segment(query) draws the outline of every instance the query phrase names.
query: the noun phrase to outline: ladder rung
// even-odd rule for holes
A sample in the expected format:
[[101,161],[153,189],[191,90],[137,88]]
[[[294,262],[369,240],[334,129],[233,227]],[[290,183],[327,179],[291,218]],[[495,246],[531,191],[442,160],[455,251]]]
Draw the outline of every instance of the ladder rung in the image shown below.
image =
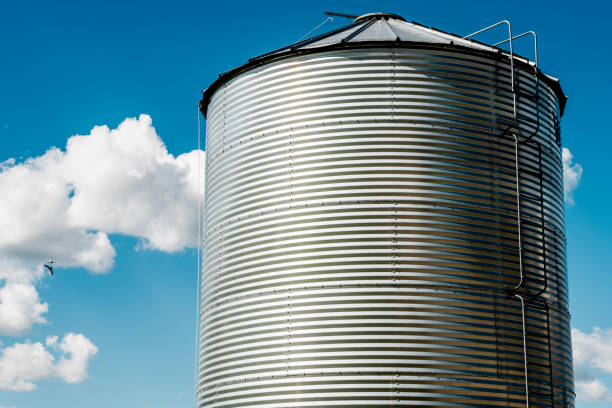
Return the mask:
[[[540,386],[536,388],[541,391],[536,391],[532,389],[534,388],[530,388],[530,393],[541,395],[551,395],[550,387],[549,383],[548,385],[540,384]],[[546,390],[543,389],[546,387]],[[550,364],[549,366],[546,367],[550,367]]]
[[[527,283],[529,284],[525,286],[529,286],[532,287],[533,291],[535,291],[541,289],[540,286],[545,286],[546,284],[546,280],[542,279],[536,280],[538,281],[526,279]],[[536,307],[538,306],[532,305],[531,304],[531,308],[537,310],[544,310],[541,308]],[[527,308],[530,305],[526,305]]]
[[517,119],[520,121],[528,122],[537,126],[538,122],[537,120],[534,120],[523,115],[518,115],[517,113]]
[[530,361],[529,366],[533,366],[545,368],[549,368],[552,366],[549,364],[543,364],[531,362]]
[[540,204],[542,199],[538,196],[530,195],[523,193],[521,193],[519,197],[521,199],[525,201],[529,201],[533,203]]
[[536,194],[528,192],[521,192],[520,195],[520,197],[529,198],[534,199],[539,201],[541,197],[539,194]]
[[538,99],[536,94],[531,93],[518,90],[520,91],[517,92],[517,96],[521,98],[525,98],[535,102]]
[[553,394],[554,393],[548,392],[539,392],[531,391],[530,389],[529,395],[532,396],[540,396],[550,398]]
[[534,251],[529,249],[523,248],[522,249],[523,253],[528,253],[536,255],[543,257],[544,257],[543,251],[539,252]]
[[501,125],[504,126],[508,126],[516,128],[516,125],[517,121],[520,122],[526,122],[531,124],[535,127],[537,127],[539,120],[534,120],[526,116],[517,114],[516,120],[508,120],[504,118],[497,118],[497,122]]
[[[528,276],[524,276],[524,280],[529,281],[532,285],[534,284],[538,284],[541,282],[546,282],[547,279],[545,278],[543,273],[534,272],[532,273],[527,273]],[[534,276],[529,276],[529,275],[533,275]]]
[[532,338],[548,339],[548,337],[549,336],[536,333],[529,333],[529,337]]
[[[524,278],[528,283],[531,288],[542,285],[546,285],[546,280],[542,278],[534,279],[530,279]],[[538,309],[537,306],[533,306],[534,309]],[[536,288],[534,289],[538,289],[540,288]]]
[[[525,302],[526,307],[530,307],[535,309],[538,310],[544,310],[547,309],[543,306],[538,305],[537,303],[534,303],[531,301],[535,299],[527,299]],[[548,338],[547,336],[544,338]]]
[[527,174],[537,178],[541,178],[542,174],[537,172],[531,171],[533,170],[524,169],[520,169],[520,174]]
[[541,223],[539,223],[527,220],[528,219],[521,219],[521,225],[525,225],[532,226],[534,227],[541,228]]

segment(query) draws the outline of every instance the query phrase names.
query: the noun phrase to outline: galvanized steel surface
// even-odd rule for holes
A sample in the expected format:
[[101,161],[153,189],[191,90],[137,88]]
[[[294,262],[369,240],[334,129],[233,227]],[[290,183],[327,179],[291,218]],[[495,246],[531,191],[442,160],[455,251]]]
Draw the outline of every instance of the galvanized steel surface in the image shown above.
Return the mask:
[[[205,235],[201,320],[199,399],[200,407],[262,407],[525,406],[521,303],[509,293],[519,280],[513,138],[503,134],[513,119],[508,65],[458,51],[400,47],[333,51],[282,59],[245,72],[223,85],[213,95],[208,106]],[[536,104],[534,75],[518,70],[520,136],[524,138],[537,130],[534,139],[542,145],[541,165],[537,149],[527,144],[520,149],[523,228],[525,298],[544,291],[526,310],[530,405],[536,407],[573,407],[573,385],[565,258],[562,167],[559,143],[559,101],[548,85],[540,82]],[[537,175],[542,168],[542,196]]]

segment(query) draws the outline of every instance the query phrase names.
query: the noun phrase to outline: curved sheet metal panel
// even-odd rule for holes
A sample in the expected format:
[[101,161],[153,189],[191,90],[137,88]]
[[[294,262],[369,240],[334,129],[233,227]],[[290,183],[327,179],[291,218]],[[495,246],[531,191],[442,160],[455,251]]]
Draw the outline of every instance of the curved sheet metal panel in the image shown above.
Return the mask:
[[[198,399],[200,407],[257,407],[526,406],[521,303],[509,293],[519,282],[515,147],[511,134],[503,134],[513,116],[508,66],[458,51],[395,48],[378,48],[314,54],[271,62],[232,79],[214,94],[208,107],[205,234]],[[562,167],[558,136],[559,110],[557,98],[548,86],[540,82],[536,104],[534,75],[519,71],[519,137],[525,138],[537,130],[534,143],[519,148],[523,250],[525,283],[519,292],[526,298],[538,296],[525,307],[531,407],[573,407],[573,382],[565,258]]]

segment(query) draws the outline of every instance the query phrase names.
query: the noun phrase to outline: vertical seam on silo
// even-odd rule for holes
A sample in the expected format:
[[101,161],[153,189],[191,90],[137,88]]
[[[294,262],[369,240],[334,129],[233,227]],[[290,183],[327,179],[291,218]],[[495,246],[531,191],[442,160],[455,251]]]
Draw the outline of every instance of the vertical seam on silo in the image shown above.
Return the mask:
[[[398,232],[398,219],[397,200],[394,200],[392,204],[393,211],[392,244],[391,253],[392,251],[392,279],[393,287],[397,289],[399,286],[397,281],[398,279]],[[391,65],[389,73],[389,86],[390,114],[391,126],[394,126],[395,122],[395,76],[396,54],[396,49],[391,49]]]
[[497,295],[495,293],[491,294],[493,300],[493,311],[494,323],[495,337],[496,359],[496,371],[497,377],[500,377],[500,363],[499,340],[498,320],[497,301]]
[[[218,240],[219,240],[217,252],[217,260],[218,268],[214,283],[213,288],[216,294],[219,293],[219,279],[221,278],[222,270],[223,245],[223,228],[224,226],[222,221],[219,226],[219,233],[218,231],[219,236]],[[216,301],[219,301],[218,297]]]
[[[532,136],[534,136],[537,143],[537,138],[538,138],[537,134],[539,133],[540,127],[540,116],[539,111],[540,113],[539,104],[539,83],[538,68],[536,63],[534,75],[535,77],[535,100],[536,122],[537,120],[536,128],[531,136],[528,137],[529,140]],[[541,150],[541,145],[540,148]]]
[[[396,198],[393,202],[393,225],[392,248],[392,271],[393,287],[398,290],[400,286],[398,282],[399,256],[398,233],[398,203]],[[391,49],[391,64],[389,76],[390,119],[391,125],[394,129],[396,124],[395,108],[396,64],[396,49]],[[394,390],[392,390],[392,398],[394,398],[394,406],[395,408],[399,407],[400,401],[400,394],[399,373],[396,368],[394,375],[393,382]]]
[[226,135],[226,126],[227,94],[227,85],[224,85],[223,88],[223,110],[222,108],[223,116],[222,138],[221,153],[222,155],[225,151]]
[[391,55],[391,59],[390,82],[390,113],[391,123],[394,124],[396,119],[395,114],[395,92],[396,70],[396,50],[392,49]]
[[547,338],[549,365],[549,379],[551,407],[554,408],[554,393],[553,372],[552,346],[552,338],[550,334],[550,327],[551,323],[550,312],[550,308],[545,298],[543,302],[545,306],[547,323],[548,339]]
[[291,291],[290,287],[287,293],[287,301],[286,324],[287,332],[286,355],[286,377],[289,377],[290,373],[291,361],[291,347],[292,343],[291,336]]
[[[495,205],[495,201],[494,196],[496,192],[497,178],[495,174],[493,162],[492,151],[494,144],[492,138],[492,128],[487,128],[488,152],[489,181],[489,208],[491,215],[496,221],[496,233],[499,239],[500,235],[499,224],[496,210]],[[501,251],[500,247],[497,247],[497,259],[500,263],[500,271],[503,263],[503,259],[501,256]],[[498,272],[499,275],[502,272]],[[501,276],[498,276],[501,279]]]
[[[291,358],[291,347],[292,343],[291,336],[291,287],[289,286],[287,297],[287,310],[286,319],[287,341],[286,347],[287,351],[286,360],[286,376],[290,376]],[[289,208],[292,209],[293,207],[293,137],[293,129],[291,126],[289,133],[289,203]]]
[[492,155],[491,154],[492,146],[491,133],[492,135],[491,128],[487,129],[488,153],[488,157],[489,177],[490,181],[489,188],[489,203],[492,214],[493,212],[493,197],[495,181],[495,177],[493,173]]
[[552,224],[553,231],[554,241],[553,239],[554,245],[554,252],[555,256],[554,261],[554,265],[556,281],[557,291],[557,301],[561,300],[561,295],[560,286],[561,282],[560,277],[561,279],[561,274],[559,268],[558,260],[559,256],[558,239],[558,231],[556,226]]
[[293,128],[291,128],[289,134],[289,208],[293,208]]
[[[558,236],[558,232],[557,227],[553,225],[553,232],[554,256],[554,267],[555,273],[557,294],[556,301],[556,306],[561,309],[561,275],[558,263],[559,257]],[[551,370],[554,381],[555,374],[554,367],[551,359]],[[550,346],[552,352],[552,337]],[[554,402],[554,396],[553,399]]]
[[[398,271],[399,265],[398,258],[399,254],[398,239],[398,211],[397,207],[398,205],[397,200],[393,200],[393,231],[392,254],[392,258],[393,266],[392,270],[393,278],[393,286],[397,289],[399,289],[398,278]],[[399,374],[396,368],[395,373],[395,408],[399,407],[400,400]]]
[[[223,241],[223,231],[225,222],[222,218],[218,228],[219,240],[217,252],[217,258],[218,268],[212,289],[215,293],[215,297],[218,303],[220,300],[218,296],[219,290],[219,281],[222,276]],[[223,87],[223,105],[222,111],[223,115],[222,138],[221,150],[219,155],[223,156],[225,152],[225,147],[227,127],[227,83]],[[217,399],[218,391],[218,384],[215,383],[214,388],[215,401]]]
[[398,408],[400,405],[400,377],[398,372],[396,370],[395,377],[395,408]]
[[[548,281],[547,258],[545,212],[544,189],[542,153],[542,147],[540,143],[536,140],[536,144],[538,147],[538,155],[539,177],[540,210],[541,222],[541,234],[543,267],[544,279],[544,286],[542,290],[535,296],[538,297],[541,295],[545,296],[548,289]],[[550,330],[549,332],[549,338],[550,336]]]
[[393,286],[398,289],[399,286],[397,281],[398,279],[398,232],[398,219],[397,200],[394,199],[392,209],[393,207],[393,221],[392,252],[392,274]]
[[[487,132],[488,144],[488,159],[490,183],[489,188],[490,207],[491,215],[497,219],[495,210],[494,195],[496,191],[497,180],[494,171],[492,152],[493,147],[492,130],[490,127]],[[497,295],[495,293],[491,294],[493,300],[493,318],[495,334],[496,370],[497,377],[501,377],[501,369],[500,352],[498,318]],[[501,250],[498,245],[497,250],[498,263],[500,261],[500,271],[503,264],[503,259],[501,256]],[[499,240],[501,236],[500,226],[499,222],[496,222],[496,233]],[[508,395],[506,392],[506,399]],[[501,276],[499,276],[499,277],[501,281]]]

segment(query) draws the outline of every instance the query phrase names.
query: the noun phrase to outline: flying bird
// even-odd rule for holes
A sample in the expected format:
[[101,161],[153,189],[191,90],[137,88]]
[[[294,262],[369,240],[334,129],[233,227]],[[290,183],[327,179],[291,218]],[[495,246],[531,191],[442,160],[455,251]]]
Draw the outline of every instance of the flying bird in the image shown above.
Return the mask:
[[54,277],[53,268],[52,264],[54,263],[52,258],[49,258],[48,264],[44,264],[44,268],[45,266],[49,271],[52,277],[53,275]]

